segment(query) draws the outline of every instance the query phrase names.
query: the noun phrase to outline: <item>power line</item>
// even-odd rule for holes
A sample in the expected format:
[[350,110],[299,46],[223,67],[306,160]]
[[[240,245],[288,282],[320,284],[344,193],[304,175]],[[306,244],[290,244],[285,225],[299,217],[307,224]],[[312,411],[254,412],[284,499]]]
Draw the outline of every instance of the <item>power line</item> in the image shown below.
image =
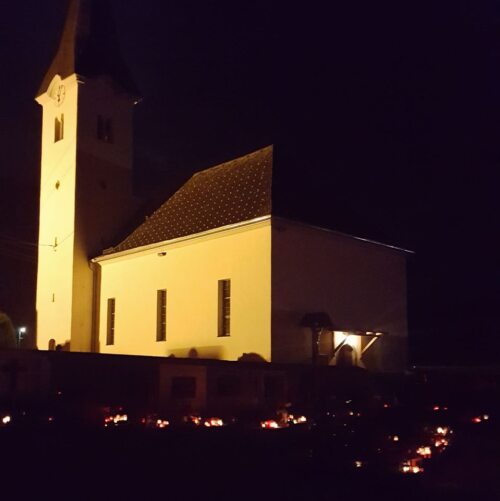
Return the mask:
[[50,244],[40,244],[26,241],[18,239],[5,235],[0,234],[0,242],[11,244],[23,245],[36,248],[41,247],[54,247],[54,245]]

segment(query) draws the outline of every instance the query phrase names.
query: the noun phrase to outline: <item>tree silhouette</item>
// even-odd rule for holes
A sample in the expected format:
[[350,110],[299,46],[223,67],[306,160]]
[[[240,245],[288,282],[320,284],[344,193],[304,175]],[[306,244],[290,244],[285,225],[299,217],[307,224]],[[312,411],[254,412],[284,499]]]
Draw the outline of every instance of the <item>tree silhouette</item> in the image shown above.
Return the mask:
[[15,331],[12,323],[8,315],[0,311],[0,349],[13,349],[17,347]]

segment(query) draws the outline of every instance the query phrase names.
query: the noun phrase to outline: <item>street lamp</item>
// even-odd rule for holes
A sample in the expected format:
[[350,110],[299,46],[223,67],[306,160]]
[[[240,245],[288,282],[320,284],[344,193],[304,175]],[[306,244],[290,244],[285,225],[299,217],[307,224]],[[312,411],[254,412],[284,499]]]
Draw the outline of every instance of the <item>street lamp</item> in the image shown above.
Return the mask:
[[17,346],[19,349],[22,340],[27,332],[27,327],[23,326],[22,326],[18,328],[17,335]]

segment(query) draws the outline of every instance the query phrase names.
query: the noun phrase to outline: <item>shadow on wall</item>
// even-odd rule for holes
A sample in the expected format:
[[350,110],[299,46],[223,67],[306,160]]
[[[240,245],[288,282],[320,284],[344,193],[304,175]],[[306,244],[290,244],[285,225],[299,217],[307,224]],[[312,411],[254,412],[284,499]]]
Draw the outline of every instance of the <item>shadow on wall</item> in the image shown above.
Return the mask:
[[175,358],[186,358],[195,359],[199,358],[204,359],[214,359],[218,360],[222,359],[223,355],[222,351],[222,347],[218,346],[207,346],[205,347],[195,347],[179,349],[170,350],[168,356]]
[[244,353],[236,360],[243,362],[263,362],[267,363],[268,361],[258,353],[252,353],[254,352],[250,353]]
[[66,341],[62,344],[56,344],[56,343],[55,339],[50,339],[48,345],[48,350],[51,351],[70,351],[70,341]]

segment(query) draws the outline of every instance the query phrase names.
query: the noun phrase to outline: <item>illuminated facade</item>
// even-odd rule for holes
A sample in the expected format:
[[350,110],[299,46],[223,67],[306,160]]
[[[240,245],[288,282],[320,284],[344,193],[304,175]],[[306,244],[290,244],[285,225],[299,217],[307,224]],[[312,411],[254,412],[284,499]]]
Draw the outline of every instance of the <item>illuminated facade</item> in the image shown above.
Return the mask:
[[[196,174],[127,238],[117,243],[116,236],[136,207],[131,193],[132,109],[138,95],[119,59],[109,30],[98,29],[94,23],[110,22],[104,1],[72,0],[59,50],[42,84],[37,100],[43,107],[39,253],[37,292],[37,342],[39,349],[53,349],[55,345],[68,345],[72,351],[94,351],[98,353],[208,358],[227,360],[245,359],[303,363],[347,363],[385,370],[401,370],[405,365],[407,331],[406,318],[406,253],[402,250],[276,217],[272,209],[272,176],[273,150],[271,146]],[[332,321],[316,327],[303,324],[303,317],[321,311]],[[97,44],[87,42],[104,33],[106,37]]]
[[37,93],[37,102],[43,107],[38,267],[37,286],[37,345],[43,349],[50,345],[71,343],[71,348],[77,351],[90,351],[94,286],[88,257],[99,253],[115,236],[120,227],[135,210],[131,187],[132,147],[132,107],[137,98],[137,92],[120,61],[111,32],[100,29],[100,25],[111,23],[105,2],[92,4],[87,0],[71,1],[59,48]]

